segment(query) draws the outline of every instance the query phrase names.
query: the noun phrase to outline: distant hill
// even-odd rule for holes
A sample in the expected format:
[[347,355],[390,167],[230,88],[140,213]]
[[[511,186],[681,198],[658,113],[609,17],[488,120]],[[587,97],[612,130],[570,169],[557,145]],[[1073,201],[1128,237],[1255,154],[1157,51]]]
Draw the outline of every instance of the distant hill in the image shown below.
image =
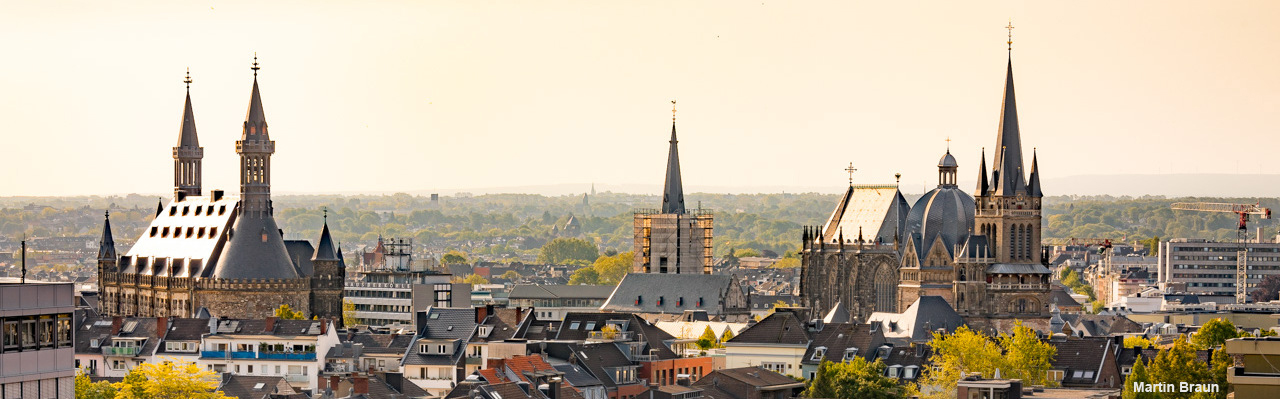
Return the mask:
[[1161,195],[1171,197],[1191,196],[1202,197],[1280,197],[1280,174],[1171,174],[1145,175],[1130,174],[1126,175],[1084,175],[1055,178],[1044,178],[1043,185],[1046,195],[1098,195],[1127,196]]

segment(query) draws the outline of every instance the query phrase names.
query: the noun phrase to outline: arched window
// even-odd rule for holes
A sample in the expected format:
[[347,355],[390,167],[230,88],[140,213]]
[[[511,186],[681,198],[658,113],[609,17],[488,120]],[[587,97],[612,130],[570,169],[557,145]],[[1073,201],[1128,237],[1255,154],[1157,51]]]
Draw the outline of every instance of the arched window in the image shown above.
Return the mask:
[[880,312],[896,312],[896,296],[897,280],[891,267],[887,265],[881,265],[877,271],[873,280],[875,300],[875,311]]

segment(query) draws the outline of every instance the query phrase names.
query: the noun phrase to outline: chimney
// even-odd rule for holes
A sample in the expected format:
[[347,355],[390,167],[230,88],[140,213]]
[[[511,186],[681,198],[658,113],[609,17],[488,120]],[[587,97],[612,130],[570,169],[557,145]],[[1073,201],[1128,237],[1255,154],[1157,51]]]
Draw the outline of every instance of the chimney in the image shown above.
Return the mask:
[[368,377],[364,376],[353,376],[352,378],[353,388],[356,394],[368,394],[368,390],[369,382]]
[[276,321],[276,317],[267,317],[265,320],[264,332],[269,334],[274,332],[275,323]]
[[562,377],[553,377],[548,380],[548,393],[549,399],[558,399],[561,381]]
[[156,320],[157,323],[156,328],[156,333],[158,338],[165,338],[168,328],[168,317],[157,317]]
[[116,335],[120,332],[123,320],[123,317],[119,316],[114,316],[112,319],[111,331],[111,335]]
[[320,335],[327,335],[329,322],[328,320],[321,320],[320,323]]
[[485,318],[489,315],[492,310],[492,305],[487,305],[483,306],[474,307],[475,321],[478,324],[483,323]]
[[[341,376],[334,375],[329,377],[329,383],[328,390],[338,389],[341,382]],[[323,378],[320,380],[323,381]]]

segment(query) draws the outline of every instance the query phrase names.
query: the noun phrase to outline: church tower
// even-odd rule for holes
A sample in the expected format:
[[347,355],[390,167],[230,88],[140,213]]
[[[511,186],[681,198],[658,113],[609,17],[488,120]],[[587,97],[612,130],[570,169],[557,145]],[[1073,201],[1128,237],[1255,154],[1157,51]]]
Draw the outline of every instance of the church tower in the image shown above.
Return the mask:
[[241,213],[242,217],[263,218],[273,215],[270,193],[271,172],[270,159],[274,151],[275,142],[270,139],[264,113],[257,80],[257,72],[260,68],[255,55],[255,60],[251,69],[255,72],[250,102],[243,128],[241,140],[236,142],[236,150],[240,157]]
[[641,210],[634,213],[634,250],[633,271],[639,273],[712,274],[712,212],[701,209],[688,210],[685,205],[680,169],[675,122],[675,101],[672,101],[673,107],[672,125],[661,209]]
[[335,318],[340,325],[342,317],[342,305],[345,276],[345,269],[342,265],[341,257],[333,241],[327,223],[327,211],[325,211],[325,220],[320,238],[311,261],[315,272],[311,278],[311,295],[310,299],[312,315],[322,318]]
[[173,147],[174,169],[174,184],[175,196],[202,196],[202,167],[203,149],[199,144],[191,101],[190,90],[191,79],[189,69],[184,82],[187,86],[187,90],[182,120],[180,126],[180,134],[177,146]]
[[100,246],[97,257],[98,269],[97,277],[99,286],[104,291],[100,297],[101,305],[99,311],[105,315],[116,315],[118,306],[118,287],[108,287],[104,282],[104,277],[118,272],[117,254],[114,243],[108,212],[104,212],[104,225],[100,242]]

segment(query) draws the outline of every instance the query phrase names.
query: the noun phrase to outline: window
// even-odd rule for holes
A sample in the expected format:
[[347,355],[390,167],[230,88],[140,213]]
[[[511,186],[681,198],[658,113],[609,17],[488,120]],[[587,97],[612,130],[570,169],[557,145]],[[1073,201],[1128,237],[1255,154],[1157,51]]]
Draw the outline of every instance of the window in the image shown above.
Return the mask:
[[163,227],[161,236],[162,238],[166,238],[169,236],[170,228],[168,227]]
[[296,365],[292,365],[288,366],[288,374],[293,375],[297,375],[302,374],[302,366]]
[[446,354],[446,345],[437,345],[437,353],[442,354]]
[[826,353],[827,347],[816,347],[810,359],[810,360],[815,361],[819,361],[823,359]]
[[7,351],[10,350],[16,350],[20,345],[18,321],[14,320],[5,320],[3,327],[3,349]]
[[569,329],[572,330],[577,330],[579,327],[580,326],[580,322],[576,321],[574,321],[570,323]]
[[787,363],[777,362],[761,362],[760,367],[764,369],[782,374],[786,372],[787,367]]
[[1072,377],[1074,379],[1078,379],[1083,378],[1083,376],[1084,372],[1079,370],[1075,371],[1074,370]]
[[127,368],[127,364],[125,361],[121,360],[113,360],[110,365],[111,370],[124,370]]
[[216,238],[217,234],[217,228],[215,227],[211,227],[210,230],[209,234],[209,238]]
[[596,327],[596,322],[592,321],[588,321],[587,323],[586,321],[585,327],[584,329],[589,331],[594,330],[595,325]]
[[844,352],[842,360],[846,362],[853,361],[856,356],[859,348],[854,347],[850,347],[852,348],[847,348]]
[[903,371],[903,379],[911,380],[915,378],[918,366],[906,366]]
[[898,378],[901,368],[902,367],[898,365],[894,365],[887,368],[887,376],[890,378]]

